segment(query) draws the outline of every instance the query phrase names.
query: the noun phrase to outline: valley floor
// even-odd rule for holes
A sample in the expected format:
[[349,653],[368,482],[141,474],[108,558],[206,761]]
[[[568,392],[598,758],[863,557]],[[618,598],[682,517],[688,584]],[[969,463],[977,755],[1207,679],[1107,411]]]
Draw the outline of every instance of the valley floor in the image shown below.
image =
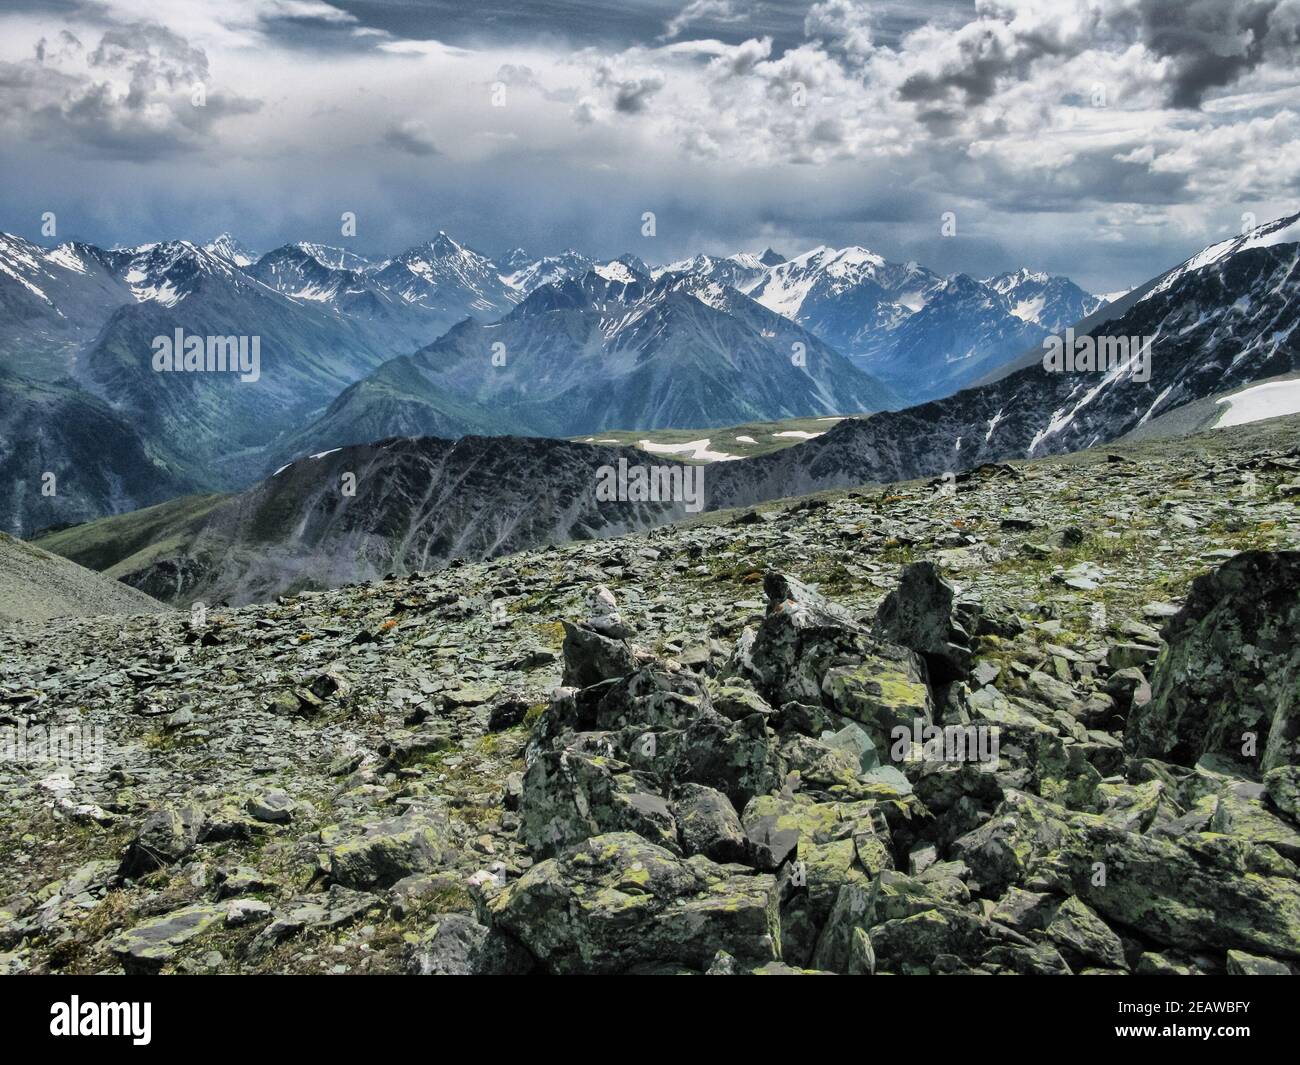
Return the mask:
[[[1109,682],[1120,662],[1148,671],[1159,628],[1182,602],[1190,580],[1244,549],[1300,547],[1300,419],[1287,419],[1175,441],[1113,447],[1070,457],[978,469],[960,482],[952,499],[926,482],[827,494],[602,542],[577,543],[422,575],[210,612],[6,623],[0,627],[0,718],[11,736],[72,725],[87,751],[103,741],[97,766],[8,757],[0,774],[0,972],[416,972],[492,968],[480,920],[495,919],[532,952],[509,964],[575,971],[581,952],[543,943],[537,898],[563,899],[577,873],[552,861],[548,867],[521,805],[525,751],[561,679],[563,623],[587,619],[592,588],[608,586],[636,645],[695,674],[720,706],[718,679],[741,632],[764,619],[764,573],[774,569],[805,582],[856,617],[873,614],[908,562],[931,560],[965,593],[1018,619],[1019,635],[984,640],[976,650],[970,694],[1007,698],[1068,746],[1083,733],[1090,750],[1116,746],[1130,692]],[[1222,942],[1195,949],[1184,934],[1130,916],[1093,927],[1099,902],[1034,926],[1026,917],[1007,951],[971,958],[950,944],[917,959],[888,935],[870,937],[880,971],[924,971],[933,964],[1021,972],[1067,960],[1075,970],[1210,971],[1300,958],[1300,911],[1288,894],[1272,939],[1243,938],[1235,961]],[[951,834],[899,827],[898,810],[924,820],[917,795],[849,782],[808,792],[844,822],[865,801],[890,811],[873,819],[901,888],[933,891],[950,936],[958,910],[982,921],[1007,900],[956,858]],[[1177,788],[1154,800],[1131,775],[1077,797],[1033,796],[1110,818],[1154,801],[1156,821],[1188,814]],[[551,937],[595,935],[595,971],[707,968],[689,951],[628,959],[589,928],[565,931],[556,900]],[[773,966],[811,967],[816,936],[809,911],[781,912]],[[768,892],[773,874],[689,858],[707,893],[741,881]],[[632,879],[658,869],[655,848],[622,832],[599,837],[632,854]],[[1300,828],[1269,813],[1278,855],[1295,854]],[[718,967],[737,965],[728,933],[720,933]],[[996,799],[968,814],[972,825],[989,825]],[[1295,867],[1283,856],[1268,881],[1294,880]]]

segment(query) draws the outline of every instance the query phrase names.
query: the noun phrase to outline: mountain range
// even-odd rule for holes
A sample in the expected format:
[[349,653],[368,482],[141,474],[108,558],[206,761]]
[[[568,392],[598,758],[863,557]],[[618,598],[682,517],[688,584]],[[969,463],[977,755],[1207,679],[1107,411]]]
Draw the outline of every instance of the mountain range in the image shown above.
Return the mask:
[[[121,515],[45,538],[40,545],[170,601],[262,599],[288,591],[440,566],[568,540],[614,535],[692,516],[685,501],[600,502],[593,489],[600,466],[651,463],[645,451],[534,438],[468,436],[458,440],[397,438],[334,448],[288,464],[244,493],[224,498],[182,499],[139,515]],[[1107,369],[1055,372],[1037,360],[999,379],[930,403],[841,421],[822,435],[780,451],[706,467],[703,509],[713,511],[832,489],[951,474],[957,480],[979,465],[1071,452],[1114,441],[1252,383],[1300,373],[1300,214],[1198,254],[1116,304],[1113,317],[1095,316],[1089,336],[1149,339],[1144,358]],[[397,360],[341,396],[333,412],[339,427],[346,409],[376,402],[367,390],[384,381],[398,406],[483,377],[465,366],[483,357],[485,337],[533,338],[539,388],[545,388],[549,338],[566,327],[582,338],[606,320],[629,330],[664,330],[658,315],[706,317],[716,310],[686,290],[703,282],[672,271],[656,281],[610,282],[594,276],[539,288],[498,324],[465,323],[411,359]],[[760,328],[776,316],[725,285],[713,293],[732,309],[727,324],[748,316]],[[583,412],[573,396],[556,401],[562,419]],[[348,472],[359,486],[353,498],[338,489]],[[623,318],[627,306],[639,308],[645,324]],[[617,364],[620,345],[608,347],[606,361]],[[512,396],[517,384],[500,386],[497,397]],[[592,303],[603,305],[603,319],[592,319]],[[533,315],[548,322],[529,329]]]
[[[443,234],[388,259],[373,259],[342,248],[300,241],[257,255],[228,233],[202,245],[184,239],[110,250],[74,241],[51,249],[0,233],[0,474],[11,488],[0,505],[0,525],[17,535],[159,503],[181,492],[237,490],[302,454],[397,435],[533,434],[567,436],[613,429],[646,429],[878,411],[949,392],[998,366],[1095,301],[1068,281],[1022,272],[999,279],[943,278],[915,264],[897,266],[861,249],[820,249],[789,260],[771,250],[721,259],[705,256],[655,269],[631,253],[603,263],[574,250],[537,258],[518,248],[495,260]],[[220,373],[157,373],[150,354],[159,337],[257,338],[261,363],[256,381]]]

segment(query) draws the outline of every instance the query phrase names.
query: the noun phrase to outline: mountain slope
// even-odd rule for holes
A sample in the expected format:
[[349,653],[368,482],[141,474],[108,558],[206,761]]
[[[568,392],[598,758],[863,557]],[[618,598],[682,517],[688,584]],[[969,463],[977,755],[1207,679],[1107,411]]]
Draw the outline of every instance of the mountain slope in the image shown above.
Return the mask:
[[1036,321],[1025,320],[1015,314],[1009,298],[965,275],[956,275],[930,289],[924,307],[897,322],[886,334],[863,338],[857,343],[865,364],[905,393],[914,403],[944,397],[959,391],[1048,334]]
[[[222,488],[248,483],[258,464],[252,455],[326,405],[342,389],[379,364],[390,352],[356,324],[320,308],[287,298],[237,268],[185,242],[156,246],[135,259],[126,277],[142,300],[117,309],[80,358],[78,379],[82,385],[127,414],[150,445],[184,476],[191,487]],[[174,338],[179,329],[185,338],[246,337],[250,355],[256,337],[260,361],[253,381],[231,371],[157,372],[153,359],[155,338]]]
[[[0,625],[6,712],[20,721],[74,723],[105,738],[102,755],[65,774],[9,771],[0,826],[10,970],[72,974],[128,971],[191,973],[673,972],[936,971],[969,975],[1282,972],[1300,960],[1294,766],[1267,773],[1220,754],[1199,764],[1125,743],[1172,700],[1161,695],[1187,662],[1214,717],[1188,714],[1169,730],[1174,738],[1234,737],[1224,714],[1249,711],[1264,753],[1283,734],[1287,658],[1295,668],[1296,532],[1275,489],[1292,478],[1272,458],[1296,447],[1295,429],[1252,427],[1168,445],[1125,447],[1123,464],[1096,453],[1022,464],[1006,475],[972,478],[946,507],[928,506],[925,484],[830,494],[743,520],[698,522],[611,541],[583,542],[246,607],[211,607],[200,625],[178,616]],[[969,716],[939,744],[893,744],[892,725],[956,724],[949,693]],[[593,606],[612,596],[635,655],[593,632]],[[809,891],[767,868],[788,851],[808,854]],[[880,909],[847,920],[834,898],[869,900],[878,880]],[[1082,542],[1042,554],[1045,534],[1076,526]],[[949,664],[955,687],[887,639]],[[911,606],[913,631],[866,631]],[[1001,519],[1029,499],[1033,514],[1008,529]],[[1099,574],[1090,591],[1062,583],[1079,571]],[[1256,471],[1261,491],[1245,499],[1234,489]],[[872,944],[846,945],[864,923]],[[1171,525],[1167,501],[1193,520]]]
[[1196,270],[1184,272],[1096,330],[1096,336],[1152,337],[1149,380],[1142,382],[1138,366],[1106,372],[1050,373],[1039,362],[990,384],[910,409],[840,423],[824,436],[799,447],[720,469],[710,483],[709,507],[738,505],[772,497],[872,481],[889,481],[970,468],[987,461],[1073,451],[1118,438],[1177,408],[1247,383],[1300,371],[1300,244],[1253,245]]
[[[201,600],[256,601],[303,588],[323,588],[387,573],[438,568],[455,559],[481,559],[549,543],[610,536],[685,516],[684,502],[597,502],[592,474],[600,465],[645,464],[646,453],[623,447],[597,447],[565,441],[506,437],[467,437],[460,440],[391,439],[301,459],[237,496],[194,498],[138,515],[117,516],[51,535],[42,545],[97,564],[124,582],[174,603]],[[343,494],[345,473],[355,476],[355,496]]]
[[50,382],[74,372],[77,352],[93,335],[115,308],[135,301],[123,274],[121,256],[86,244],[69,243],[48,250],[14,235],[0,234],[0,367],[27,377]]
[[654,282],[627,274],[614,281],[595,272],[537,289],[499,322],[464,321],[426,349],[393,360],[340,396],[323,418],[293,439],[285,457],[359,441],[382,426],[391,434],[491,431],[500,423],[540,435],[575,436],[609,427],[634,428],[732,424],[750,420],[874,410],[889,405],[895,397],[841,356],[792,323],[721,285],[702,299],[693,291],[698,281],[669,274]]
[[166,613],[171,609],[138,590],[76,564],[65,558],[0,533],[0,621],[27,622],[61,617],[123,614],[132,615]]
[[0,370],[0,501],[0,527],[14,535],[24,537],[55,524],[90,520],[106,513],[129,511],[163,501],[186,490],[185,477],[154,450],[132,418],[65,380],[53,382],[34,381]]

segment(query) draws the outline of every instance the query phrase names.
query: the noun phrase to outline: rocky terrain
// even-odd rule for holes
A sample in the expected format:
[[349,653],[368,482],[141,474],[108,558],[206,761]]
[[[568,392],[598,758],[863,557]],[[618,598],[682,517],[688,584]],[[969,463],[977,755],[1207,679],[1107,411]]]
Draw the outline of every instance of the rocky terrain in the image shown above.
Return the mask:
[[[8,972],[397,972],[1284,973],[1300,964],[1300,754],[1297,750],[1300,449],[1292,420],[1028,463],[981,466],[956,480],[838,491],[599,542],[582,542],[240,608],[1,625],[0,844],[0,970]],[[78,758],[40,759],[59,735],[76,738]]]

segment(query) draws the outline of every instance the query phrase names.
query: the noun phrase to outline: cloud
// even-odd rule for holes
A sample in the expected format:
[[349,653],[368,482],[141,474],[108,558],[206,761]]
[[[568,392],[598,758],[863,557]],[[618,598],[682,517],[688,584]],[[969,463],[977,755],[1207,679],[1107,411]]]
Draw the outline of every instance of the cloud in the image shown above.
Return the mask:
[[381,139],[384,144],[411,155],[422,157],[437,155],[439,152],[425,123],[414,119],[409,119],[388,127]]
[[1144,41],[1153,54],[1172,60],[1168,102],[1176,108],[1198,108],[1209,91],[1229,85],[1267,60],[1293,67],[1300,52],[1300,4],[1293,0],[1142,0],[1139,7]]
[[638,114],[646,110],[649,100],[665,86],[665,78],[661,73],[653,70],[639,74],[630,74],[625,71],[625,64],[617,59],[601,60],[596,66],[594,74],[594,84],[612,95],[613,110],[622,114]]
[[[1249,208],[1263,217],[1294,209],[1300,172],[1300,91],[1286,44],[1294,38],[1296,0],[1161,6],[1159,0],[974,0],[973,4],[838,0],[754,6],[763,29],[721,20],[748,7],[681,6],[678,32],[663,35],[663,5],[635,45],[562,42],[501,25],[449,46],[426,21],[377,27],[320,9],[249,0],[217,6],[194,0],[167,4],[166,33],[136,31],[145,0],[106,0],[69,17],[0,14],[0,133],[6,144],[5,214],[22,219],[62,204],[108,242],[189,234],[196,218],[264,247],[284,239],[336,239],[339,213],[356,211],[362,249],[391,253],[441,227],[489,250],[525,244],[541,252],[572,244],[601,256],[630,250],[659,263],[700,250],[723,252],[770,242],[792,251],[818,243],[858,243],[942,269],[989,273],[1023,264],[1074,273],[1100,289],[1118,289],[1183,256]],[[939,215],[958,211],[960,239],[939,239]],[[190,80],[203,78],[208,108],[190,106]],[[656,211],[658,237],[640,237],[640,216]],[[578,1],[564,27],[599,9]],[[254,86],[260,101],[233,96],[227,86]],[[167,168],[139,166],[165,156]]]
[[142,160],[203,149],[220,119],[258,110],[259,101],[218,90],[211,82],[207,55],[175,32],[155,23],[142,22],[103,31],[95,48],[87,50],[76,35],[66,30],[37,42],[32,59],[0,63],[0,123],[10,135],[44,144]]
[[903,99],[927,105],[929,115],[950,122],[959,108],[980,105],[993,97],[1007,84],[1027,80],[1036,65],[1050,60],[1078,60],[1137,41],[1146,50],[1169,107],[1197,109],[1211,90],[1227,87],[1267,63],[1294,69],[1300,50],[1300,0],[976,0],[977,18],[949,34],[933,26],[917,31],[904,41],[905,50],[914,54],[913,70],[899,88]]
[[865,0],[822,0],[811,7],[805,19],[804,27],[806,36],[820,42],[828,51],[841,54],[853,62],[862,62],[873,52],[871,12]]
[[749,5],[738,0],[692,0],[683,9],[666,24],[662,40],[671,40],[677,38],[689,26],[693,23],[706,20],[715,23],[742,22],[750,17]]

